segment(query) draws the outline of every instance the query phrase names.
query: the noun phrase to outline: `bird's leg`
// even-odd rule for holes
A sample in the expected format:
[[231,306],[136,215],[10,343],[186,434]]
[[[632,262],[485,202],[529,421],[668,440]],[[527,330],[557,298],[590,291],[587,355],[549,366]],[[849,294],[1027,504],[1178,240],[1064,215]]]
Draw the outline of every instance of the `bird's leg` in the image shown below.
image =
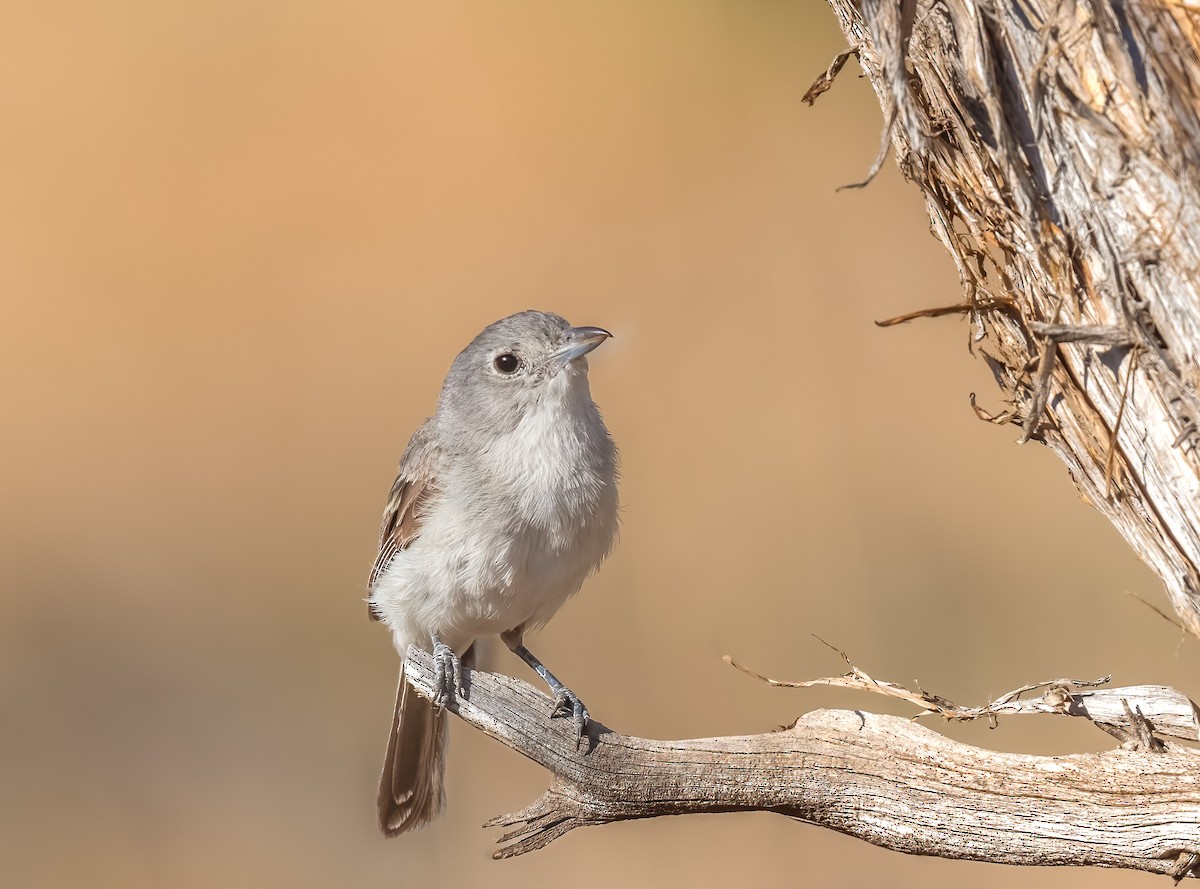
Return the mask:
[[462,663],[449,646],[442,642],[438,635],[435,633],[431,635],[435,668],[437,693],[433,704],[442,710],[452,698],[456,698],[462,689]]
[[460,658],[460,662],[464,673],[472,672],[476,669],[477,655],[476,643],[473,641]]
[[469,689],[468,685],[471,680],[471,674],[476,670],[477,656],[477,646],[473,641],[460,658],[461,676],[461,681],[458,687],[461,693],[465,698],[469,693]]
[[551,714],[551,718],[571,715],[577,730],[577,744],[582,737],[590,717],[587,709],[577,695],[560,682],[524,644],[522,628],[517,628],[501,634],[502,639],[510,650],[519,657],[539,675],[547,684],[556,699]]

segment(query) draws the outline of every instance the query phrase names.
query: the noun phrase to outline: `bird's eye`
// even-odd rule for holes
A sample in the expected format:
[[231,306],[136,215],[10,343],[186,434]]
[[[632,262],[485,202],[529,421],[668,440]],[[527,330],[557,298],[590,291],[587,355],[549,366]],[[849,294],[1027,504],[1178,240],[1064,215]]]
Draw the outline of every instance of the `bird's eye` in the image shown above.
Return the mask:
[[496,370],[503,374],[509,375],[515,373],[521,363],[515,354],[509,353],[501,353],[495,357],[493,363]]

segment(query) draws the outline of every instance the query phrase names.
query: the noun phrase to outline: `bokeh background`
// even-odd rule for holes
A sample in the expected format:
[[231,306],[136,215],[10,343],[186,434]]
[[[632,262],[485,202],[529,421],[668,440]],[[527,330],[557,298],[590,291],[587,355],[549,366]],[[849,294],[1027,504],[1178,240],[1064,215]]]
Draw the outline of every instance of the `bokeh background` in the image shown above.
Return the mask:
[[[1198,648],[1128,593],[1166,605],[1158,583],[1101,517],[1079,501],[1064,469],[1048,451],[974,418],[967,393],[998,409],[996,391],[957,318],[879,330],[872,320],[959,299],[952,264],[930,235],[918,196],[889,166],[866,191],[835,191],[865,175],[879,142],[879,109],[853,64],[812,110],[799,101],[843,42],[824,3],[766,0],[562,2],[45,2],[0,9],[0,365],[4,431],[0,439],[0,884],[13,887],[403,886],[686,885],[920,886],[949,879],[987,887],[1133,885],[1142,875],[1072,870],[1036,871],[901,856],[767,813],[667,819],[576,831],[536,855],[497,864],[483,820],[531,801],[547,783],[537,768],[460,725],[453,725],[446,817],[420,833],[385,842],[374,828],[375,784],[390,714],[398,658],[361,603],[383,501],[407,436],[431,410],[448,362],[481,326],[512,311],[538,306],[617,333],[592,359],[593,390],[624,453],[622,545],[533,646],[612,728],[655,738],[763,732],[823,705],[910,712],[879,697],[766,688],[721,663],[724,653],[785,679],[838,674],[843,665],[812,633],[844,648],[869,672],[974,704],[1030,680],[1067,675],[1194,687]],[[1052,719],[938,728],[969,743],[1047,755],[1107,748],[1107,738],[1088,726]],[[484,665],[532,678],[496,645]]]

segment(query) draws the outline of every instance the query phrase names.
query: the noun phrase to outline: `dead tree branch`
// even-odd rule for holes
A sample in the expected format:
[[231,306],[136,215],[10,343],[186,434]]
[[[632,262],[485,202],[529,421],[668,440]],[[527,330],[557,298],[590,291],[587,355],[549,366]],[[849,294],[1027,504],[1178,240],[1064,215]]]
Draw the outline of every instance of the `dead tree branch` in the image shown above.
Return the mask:
[[[1152,723],[1154,732],[1169,737],[1193,741],[1200,741],[1200,714],[1191,700],[1174,688],[1162,686],[1138,686],[1119,688],[1098,688],[1110,681],[1111,677],[1089,680],[1060,678],[1025,684],[980,707],[963,707],[937,694],[920,689],[914,691],[896,683],[875,679],[852,663],[842,650],[834,648],[850,669],[846,675],[803,681],[787,681],[771,679],[726,657],[726,662],[743,672],[775,687],[806,688],[822,685],[854,689],[904,700],[922,709],[914,717],[936,716],[953,721],[989,720],[994,727],[999,716],[1046,714],[1082,717],[1125,743],[1139,737],[1136,724],[1147,719]],[[1023,697],[1034,692],[1041,692],[1037,697]],[[1130,714],[1142,714],[1143,720]]]
[[[1105,514],[1163,581],[1175,611],[1192,635],[1200,635],[1200,84],[1200,14],[1193,3],[1104,0],[953,0],[828,0],[881,105],[885,132],[902,174],[922,189],[933,229],[956,263],[964,293],[963,306],[911,311],[894,321],[952,313],[968,319],[971,345],[991,366],[1009,405],[986,420],[1020,423],[1023,440],[1043,440],[1065,461],[1081,494]],[[810,101],[831,87],[841,57],[816,82]]]
[[[494,857],[504,858],[539,849],[576,827],[669,815],[760,810],[771,811],[905,853],[1023,865],[1088,865],[1131,869],[1175,876],[1193,876],[1200,851],[1200,752],[1156,740],[1147,748],[1152,718],[1126,714],[1126,726],[1142,726],[1143,740],[1104,753],[1046,757],[999,753],[963,745],[905,719],[854,711],[817,710],[785,729],[752,736],[662,741],[623,736],[594,721],[589,727],[586,748],[577,749],[573,725],[548,718],[552,701],[524,682],[502,675],[469,671],[466,694],[449,708],[466,722],[547,769],[553,778],[548,791],[526,808],[491,820],[489,826],[510,827]],[[435,692],[432,655],[411,648],[404,667],[409,681],[426,698]]]

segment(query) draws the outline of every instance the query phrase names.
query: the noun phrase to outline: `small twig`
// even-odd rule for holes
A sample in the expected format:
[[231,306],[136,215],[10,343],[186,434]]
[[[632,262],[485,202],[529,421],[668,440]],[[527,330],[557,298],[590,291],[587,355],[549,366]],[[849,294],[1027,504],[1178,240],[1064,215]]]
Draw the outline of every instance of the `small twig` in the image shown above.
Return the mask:
[[1029,441],[1036,432],[1041,417],[1049,401],[1051,379],[1057,354],[1057,342],[1052,338],[1047,338],[1039,357],[1038,373],[1033,386],[1034,394],[1028,413],[1023,434],[1019,440],[1020,444]]
[[1111,498],[1111,485],[1119,434],[1127,403],[1131,390],[1137,364],[1138,348],[1134,345],[1132,352],[1113,428],[1110,438],[1105,461],[1105,499]]
[[969,396],[970,405],[978,418],[985,421],[998,425],[1003,425],[1015,422],[1015,412],[1010,410],[1003,411],[998,414],[991,414],[978,405],[976,393],[972,392]]
[[1180,853],[1176,863],[1171,869],[1167,871],[1167,875],[1171,876],[1176,885],[1185,877],[1193,874],[1197,864],[1200,863],[1200,853],[1189,850],[1182,850]]
[[803,96],[802,101],[812,106],[818,97],[831,88],[835,79],[840,72],[848,58],[856,54],[857,49],[850,49],[836,55],[825,72],[815,80]]
[[1015,305],[1014,300],[998,297],[974,301],[967,301],[957,304],[913,311],[886,319],[873,322],[880,327],[888,327],[906,323],[915,319],[940,317],[948,315],[978,313],[995,309],[1011,308]]
[[1182,632],[1186,632],[1186,629],[1178,621],[1158,607],[1135,592],[1127,590],[1126,593],[1147,607]]
[[1121,703],[1129,725],[1123,726],[1100,725],[1104,730],[1121,741],[1124,748],[1136,751],[1158,753],[1164,752],[1166,748],[1162,741],[1153,736],[1154,727],[1141,711],[1141,707],[1131,707],[1127,699],[1122,698]]
[[[804,681],[789,681],[772,679],[754,671],[726,656],[724,660],[736,669],[776,687],[807,688],[818,686],[834,686],[869,691],[904,700],[923,708],[913,719],[934,714],[948,720],[969,721],[1001,715],[1032,712],[1061,712],[1065,702],[1060,692],[1076,688],[1094,687],[1107,683],[1112,677],[1105,677],[1095,680],[1057,679],[1031,683],[1009,692],[981,707],[963,707],[941,696],[922,690],[913,691],[899,684],[875,679],[846,659],[851,672],[839,677],[827,677]],[[1038,701],[1019,701],[1020,695],[1043,688],[1057,693]],[[845,653],[835,648],[844,657]]]
[[891,142],[891,136],[897,115],[896,107],[893,103],[886,117],[882,131],[879,149],[876,157],[865,179],[859,182],[847,184],[839,187],[837,191],[850,190],[856,190],[864,188],[871,183],[881,170],[890,150]]
[[1189,634],[1186,627],[1162,610],[1135,592],[1127,590],[1126,593],[1142,604],[1149,608],[1169,623],[1174,627],[1179,630],[1180,635],[1175,650],[1175,656],[1177,657],[1185,640],[1188,638]]
[[930,318],[956,314],[967,314],[977,307],[965,302],[958,304],[913,311],[886,319],[874,321],[875,325],[879,327],[889,327],[908,322],[920,318]]
[[[1200,726],[1195,705],[1185,696],[1173,688],[1158,686],[1138,686],[1113,689],[1098,689],[1112,680],[1110,676],[1089,680],[1061,678],[1030,683],[1010,691],[979,707],[961,706],[941,696],[921,689],[913,690],[899,684],[875,679],[854,664],[842,650],[819,640],[838,653],[849,667],[849,672],[842,676],[799,681],[773,679],[748,668],[727,656],[723,659],[737,669],[775,687],[802,688],[830,686],[862,690],[904,700],[923,709],[912,718],[934,715],[951,721],[995,720],[1000,716],[1040,713],[1084,717],[1108,733],[1127,741],[1130,732],[1137,730],[1139,721],[1145,721],[1162,735],[1189,740],[1200,740]],[[1043,690],[1039,697],[1022,699],[1022,695]],[[1136,717],[1128,710],[1132,701]]]

